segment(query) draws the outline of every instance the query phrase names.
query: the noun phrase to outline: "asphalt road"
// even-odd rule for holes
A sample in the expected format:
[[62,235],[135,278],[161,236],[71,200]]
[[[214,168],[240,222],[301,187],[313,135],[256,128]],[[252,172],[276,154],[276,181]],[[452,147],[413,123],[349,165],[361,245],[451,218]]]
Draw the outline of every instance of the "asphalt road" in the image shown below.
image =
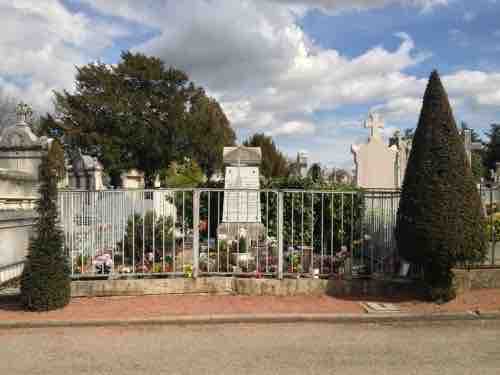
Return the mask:
[[456,323],[385,325],[366,324],[356,325],[324,324],[281,324],[141,327],[127,328],[82,328],[15,330],[0,331],[0,374],[10,375],[25,374],[178,374],[230,374],[234,375],[253,374],[371,374],[435,374],[444,375],[481,374],[500,374],[500,322],[454,322]]

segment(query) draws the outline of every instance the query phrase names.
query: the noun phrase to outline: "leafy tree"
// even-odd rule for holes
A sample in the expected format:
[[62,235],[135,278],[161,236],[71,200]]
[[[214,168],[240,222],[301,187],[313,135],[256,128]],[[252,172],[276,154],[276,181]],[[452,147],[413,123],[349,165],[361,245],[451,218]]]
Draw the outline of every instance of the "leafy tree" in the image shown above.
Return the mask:
[[458,132],[447,95],[437,72],[433,71],[424,96],[423,105],[415,135],[403,186],[397,221],[396,237],[400,254],[406,259],[423,267],[431,298],[447,300],[455,297],[452,286],[453,276],[451,269],[458,264],[466,265],[483,260],[485,252],[485,229],[480,197],[473,180],[472,172],[468,165],[462,140]]
[[42,158],[39,170],[40,180],[40,197],[37,202],[37,208],[38,216],[35,227],[35,236],[31,239],[29,247],[26,266],[23,272],[21,283],[21,291],[23,304],[27,309],[37,311],[46,311],[61,308],[68,304],[70,299],[70,270],[67,258],[63,251],[63,236],[57,221],[58,216],[57,205],[57,181],[63,175],[60,163],[62,148],[56,142],[51,148],[48,154]]
[[483,162],[485,167],[487,171],[496,169],[496,162],[500,162],[500,124],[491,124],[489,132],[485,132],[488,138],[485,149]]
[[313,163],[310,168],[308,172],[308,177],[315,183],[321,183],[323,180],[323,174],[321,166],[319,163]]
[[[401,137],[403,141],[412,140],[414,135],[415,129],[411,128],[406,128],[408,129],[405,129]],[[398,143],[398,136],[400,135],[400,131],[398,129],[389,139],[389,147]]]
[[285,177],[289,175],[289,167],[287,159],[279,150],[271,137],[261,133],[256,133],[246,140],[243,144],[248,147],[260,147],[262,152],[262,161],[260,167],[261,174],[267,179],[275,177]]
[[154,211],[147,211],[144,216],[137,214],[131,215],[128,219],[124,239],[124,243],[118,243],[119,248],[123,247],[125,256],[127,263],[132,264],[133,261],[137,265],[143,261],[143,256],[150,252],[155,253],[155,261],[162,261],[163,251],[164,248],[170,248],[174,234],[172,217],[168,217],[155,215]]
[[197,163],[193,160],[185,160],[184,163],[179,163],[173,162],[168,169],[164,178],[164,185],[168,187],[177,188],[191,188],[200,186],[204,182],[205,178],[201,169]]
[[[56,117],[48,115],[42,121],[43,131],[48,135],[61,138],[71,147],[78,147],[85,153],[97,157],[111,177],[111,185],[121,186],[120,174],[132,167],[144,172],[146,188],[154,187],[154,181],[161,168],[173,161],[182,159],[205,141],[211,143],[214,137],[220,138],[218,126],[224,126],[227,134],[228,123],[223,121],[223,113],[213,99],[205,98],[203,91],[188,80],[188,76],[181,70],[166,67],[160,59],[137,53],[123,52],[119,63],[115,67],[98,62],[77,68],[76,89],[73,94],[66,91],[55,93]],[[207,169],[212,161],[211,151],[217,153],[222,151],[215,148],[209,149],[204,148],[197,156],[197,160],[202,160]],[[211,137],[199,137],[194,139],[195,145],[191,141],[194,130],[189,128],[199,120],[198,128],[210,128]],[[201,105],[204,100],[210,103],[205,106]]]
[[[361,228],[359,223],[363,215],[363,194],[354,194],[352,199],[344,199],[341,194],[329,194],[333,191],[345,191],[362,192],[358,189],[340,184],[332,184],[324,181],[315,182],[310,178],[304,178],[296,176],[286,177],[272,179],[263,187],[269,189],[279,189],[290,190],[284,194],[284,211],[283,232],[285,248],[292,244],[299,245],[303,243],[309,246],[313,241],[316,254],[322,247],[329,253],[339,251],[342,245],[346,245],[358,256],[361,249],[358,241],[351,243],[348,239],[352,234],[354,241],[361,238]],[[270,236],[277,236],[277,224],[276,220],[277,204],[277,198],[273,193],[266,196],[263,192],[261,196],[262,216],[263,224],[267,225]],[[312,194],[292,193],[291,190],[309,190],[319,191],[324,190],[326,194]],[[352,212],[352,216],[344,213]],[[339,229],[343,227],[343,232]]]
[[212,98],[206,96],[203,90],[199,89],[197,93],[190,98],[190,103],[186,126],[189,133],[189,137],[190,143],[189,152],[192,157],[199,165],[208,179],[216,172],[223,168],[223,147],[234,145],[236,137],[234,132],[228,120],[218,102]]
[[334,168],[328,177],[329,182],[334,184],[337,183],[343,183],[344,179],[348,178],[350,175],[348,171],[344,169],[340,168]]

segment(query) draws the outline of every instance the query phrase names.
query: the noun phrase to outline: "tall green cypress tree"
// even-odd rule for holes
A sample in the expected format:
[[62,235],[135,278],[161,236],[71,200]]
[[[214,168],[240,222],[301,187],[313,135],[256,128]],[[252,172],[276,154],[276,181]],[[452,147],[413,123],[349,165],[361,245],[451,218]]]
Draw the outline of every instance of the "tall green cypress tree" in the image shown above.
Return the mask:
[[454,298],[452,268],[458,264],[465,265],[480,261],[484,258],[486,243],[484,220],[479,193],[475,185],[470,167],[467,162],[463,142],[459,134],[446,93],[437,72],[435,70],[431,75],[424,97],[419,121],[413,140],[412,148],[405,176],[398,215],[396,235],[399,250],[402,257],[423,267],[426,282],[432,299],[448,300]]
[[23,304],[28,310],[39,311],[46,311],[61,308],[68,304],[70,299],[70,271],[68,260],[63,251],[63,235],[58,226],[57,197],[57,183],[61,170],[60,160],[61,146],[55,143],[43,158],[39,168],[40,184],[39,192],[40,196],[37,202],[37,208],[38,216],[35,227],[35,234],[30,242],[26,265],[21,280],[21,292]]

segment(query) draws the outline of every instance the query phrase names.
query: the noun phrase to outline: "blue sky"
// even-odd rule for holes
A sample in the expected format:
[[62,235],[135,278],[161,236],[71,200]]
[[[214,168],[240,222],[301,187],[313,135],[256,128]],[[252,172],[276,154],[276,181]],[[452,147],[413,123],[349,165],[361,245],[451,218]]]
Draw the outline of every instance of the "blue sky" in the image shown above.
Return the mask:
[[369,111],[380,111],[386,123],[385,135],[399,128],[415,127],[428,74],[435,68],[440,72],[452,103],[457,122],[464,121],[481,133],[491,123],[500,121],[500,2],[493,0],[195,0],[187,1],[151,0],[0,0],[0,6],[5,32],[0,35],[0,54],[5,57],[0,63],[0,94],[26,100],[40,112],[52,111],[52,90],[73,90],[75,66],[99,60],[112,64],[118,62],[121,50],[131,49],[160,57],[168,64],[184,69],[196,83],[202,85],[221,102],[240,140],[257,131],[272,135],[280,147],[291,157],[301,150],[307,150],[313,160],[328,166],[352,167],[350,145],[364,140],[369,132],[361,126]]

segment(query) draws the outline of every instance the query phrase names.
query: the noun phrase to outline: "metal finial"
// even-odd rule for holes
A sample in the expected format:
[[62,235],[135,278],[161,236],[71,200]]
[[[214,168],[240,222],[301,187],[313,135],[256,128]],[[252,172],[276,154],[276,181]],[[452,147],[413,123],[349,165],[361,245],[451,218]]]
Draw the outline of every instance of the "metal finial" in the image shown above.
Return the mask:
[[17,105],[16,110],[16,112],[18,123],[26,123],[31,120],[33,113],[31,107],[27,104],[23,102],[21,102]]

